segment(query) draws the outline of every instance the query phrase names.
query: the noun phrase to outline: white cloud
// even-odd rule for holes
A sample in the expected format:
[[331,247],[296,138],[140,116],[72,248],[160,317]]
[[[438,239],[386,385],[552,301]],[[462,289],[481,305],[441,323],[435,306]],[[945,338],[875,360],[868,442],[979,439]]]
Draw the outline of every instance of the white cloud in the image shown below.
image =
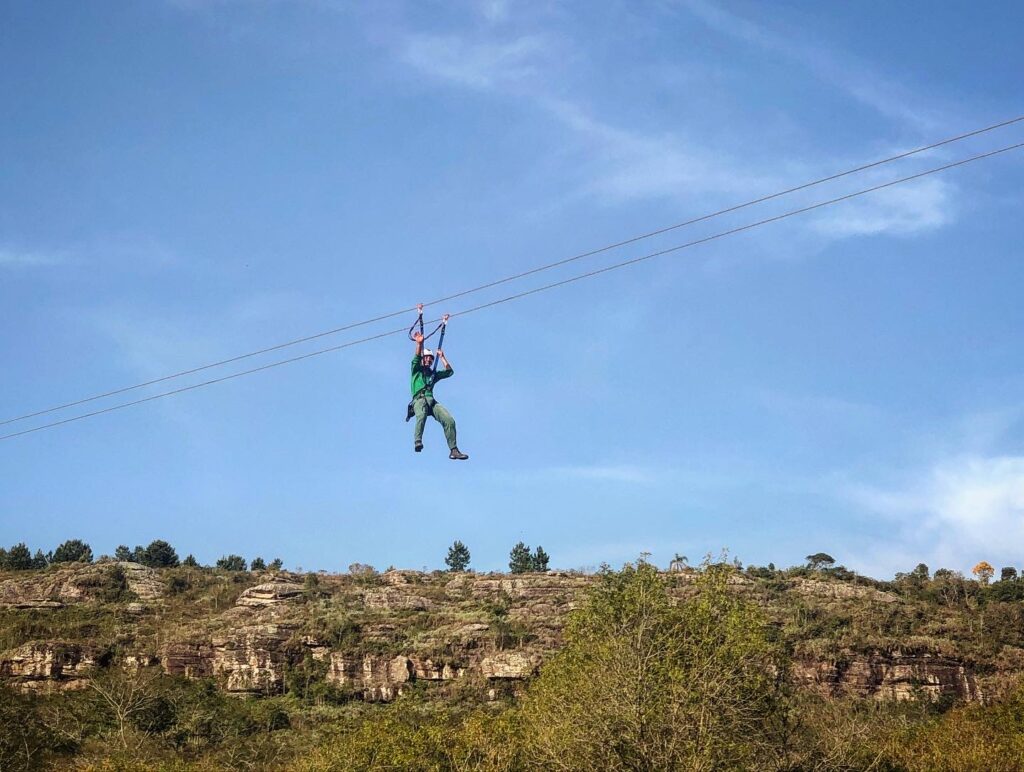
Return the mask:
[[1024,456],[991,456],[969,455],[942,461],[901,489],[863,487],[852,491],[853,497],[866,511],[885,516],[898,530],[897,536],[878,542],[881,547],[859,563],[888,570],[907,570],[909,560],[965,570],[982,558],[995,564],[1016,565],[1022,561],[1021,546],[1024,542]]

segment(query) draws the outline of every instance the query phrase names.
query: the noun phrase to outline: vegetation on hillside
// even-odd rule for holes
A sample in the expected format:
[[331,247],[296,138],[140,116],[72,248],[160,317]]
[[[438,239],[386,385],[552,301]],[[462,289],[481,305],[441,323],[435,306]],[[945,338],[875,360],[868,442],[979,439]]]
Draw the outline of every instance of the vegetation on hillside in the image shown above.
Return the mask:
[[[1024,690],[1010,680],[992,685],[987,705],[922,700],[887,704],[814,696],[793,687],[792,663],[811,649],[841,658],[852,647],[893,646],[932,648],[955,644],[980,666],[993,668],[1006,651],[1024,648],[1021,581],[1008,573],[988,584],[920,566],[888,583],[858,577],[816,555],[806,566],[780,571],[719,560],[665,575],[643,561],[617,572],[604,568],[567,622],[563,645],[519,695],[501,690],[488,702],[484,684],[456,682],[442,699],[432,699],[415,685],[393,704],[368,704],[325,680],[325,663],[303,658],[288,670],[283,694],[254,699],[226,696],[213,679],[184,680],[145,666],[100,668],[80,690],[36,695],[0,689],[0,770],[100,769],[469,770],[720,770],[1012,770],[1024,768]],[[0,613],[0,648],[7,649],[27,640],[68,639],[93,642],[105,662],[117,660],[123,602],[131,599],[122,571],[113,563],[98,574],[105,600],[98,606]],[[234,565],[210,570],[183,565],[161,572],[169,591],[161,624],[187,625],[213,607],[227,608],[254,578]],[[359,613],[324,604],[331,587],[310,573],[306,586],[310,633],[332,645],[347,646],[359,640]],[[853,597],[785,594],[798,581],[867,592]],[[348,580],[376,587],[381,575],[358,565]],[[495,630],[515,636],[501,605],[491,609]],[[871,592],[894,594],[900,603],[873,601]]]

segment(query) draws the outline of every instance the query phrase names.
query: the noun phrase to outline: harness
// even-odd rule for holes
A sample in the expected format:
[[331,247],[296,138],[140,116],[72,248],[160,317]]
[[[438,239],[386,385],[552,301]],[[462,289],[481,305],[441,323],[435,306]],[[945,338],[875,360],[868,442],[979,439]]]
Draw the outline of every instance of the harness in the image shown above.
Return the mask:
[[[448,315],[444,315],[436,328],[428,336],[424,332],[424,324],[423,315],[421,311],[416,322],[410,328],[408,334],[409,338],[414,341],[413,332],[418,325],[423,344],[432,336],[440,331],[437,347],[438,351],[442,348],[446,330]],[[430,370],[430,374],[425,380],[424,386],[414,394],[407,407],[406,423],[415,415],[414,405],[415,401],[434,385],[439,357],[435,355]],[[428,400],[427,404],[428,416],[432,411],[432,407]]]

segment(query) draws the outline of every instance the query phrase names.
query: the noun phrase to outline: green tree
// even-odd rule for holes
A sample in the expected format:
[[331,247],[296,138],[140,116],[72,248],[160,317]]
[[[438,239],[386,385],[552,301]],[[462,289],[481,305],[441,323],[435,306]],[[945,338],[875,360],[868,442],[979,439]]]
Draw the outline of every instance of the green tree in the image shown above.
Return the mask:
[[531,559],[532,570],[540,572],[547,571],[549,562],[549,556],[540,545],[538,545]]
[[223,556],[217,560],[216,566],[218,568],[230,571],[243,571],[247,570],[247,565],[244,558],[240,556],[232,554],[232,555]]
[[41,569],[46,567],[50,561],[48,556],[43,553],[40,548],[37,550],[31,561],[31,568],[36,569]]
[[283,566],[283,562],[280,558],[276,558],[272,560],[268,567],[271,570],[276,571],[280,571]]
[[193,568],[200,566],[196,558],[190,553],[186,557],[182,562],[182,565]]
[[826,553],[821,552],[806,556],[808,569],[819,570],[828,568],[835,564],[835,559]]
[[131,550],[125,545],[118,545],[114,552],[114,556],[117,561],[124,562],[134,562],[134,556]]
[[785,666],[778,648],[770,642],[768,626],[757,607],[728,589],[730,566],[704,567],[695,584],[695,593],[679,605],[668,595],[665,581],[651,564],[641,563],[618,572],[606,570],[566,625],[564,648],[549,661],[529,689],[522,708],[527,753],[532,756],[526,768],[625,770],[703,770],[760,768],[758,761],[780,746],[777,722],[786,712],[786,695],[782,685]]
[[0,570],[3,570],[7,568],[8,552],[5,548],[0,547]]
[[6,567],[11,570],[28,570],[32,568],[32,554],[24,542],[12,546],[8,552],[6,562]]
[[142,557],[140,561],[145,565],[154,568],[161,568],[174,567],[179,565],[179,558],[175,550],[168,542],[161,540],[153,540],[145,549],[142,553]]
[[1018,577],[1017,569],[1013,567],[1001,567],[1000,581],[1016,581]]
[[78,562],[91,563],[93,560],[93,553],[90,546],[81,540],[76,539],[66,541],[60,545],[54,550],[52,558],[52,563]]
[[515,574],[520,573],[524,573],[532,570],[532,557],[530,552],[530,548],[521,541],[519,541],[510,552],[509,568],[511,573]]
[[467,570],[471,558],[469,549],[461,541],[456,540],[449,549],[445,562],[451,572],[459,572]]
[[251,560],[250,566],[250,570],[255,571],[261,571],[266,569],[266,565],[264,560],[260,557],[256,557]]

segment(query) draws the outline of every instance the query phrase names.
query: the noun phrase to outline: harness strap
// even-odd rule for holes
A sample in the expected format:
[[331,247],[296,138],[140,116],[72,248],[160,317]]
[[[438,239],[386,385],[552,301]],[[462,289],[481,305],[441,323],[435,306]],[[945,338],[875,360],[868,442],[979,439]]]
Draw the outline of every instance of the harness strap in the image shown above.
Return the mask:
[[[440,335],[437,346],[438,350],[442,350],[448,316],[447,313],[442,319],[439,327],[440,331]],[[438,364],[440,357],[435,355],[432,365],[432,375],[436,375]]]
[[424,329],[424,323],[422,314],[420,314],[416,322],[413,323],[408,332],[408,336],[410,340],[415,340],[413,337],[413,332],[418,325],[420,334],[423,336],[423,341],[425,342],[445,326],[443,321],[429,334],[425,334]]

